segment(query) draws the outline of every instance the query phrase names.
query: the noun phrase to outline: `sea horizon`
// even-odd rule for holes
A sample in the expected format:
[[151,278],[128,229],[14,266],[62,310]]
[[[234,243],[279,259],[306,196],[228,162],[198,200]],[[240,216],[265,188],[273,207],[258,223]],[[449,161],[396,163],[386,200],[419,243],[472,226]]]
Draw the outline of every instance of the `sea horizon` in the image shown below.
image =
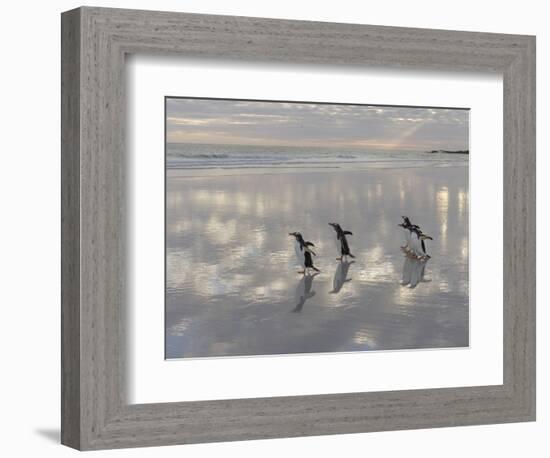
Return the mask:
[[392,167],[431,166],[441,167],[455,165],[468,165],[468,154],[451,154],[443,151],[435,153],[431,150],[410,150],[397,148],[389,150],[370,148],[358,148],[326,146],[251,145],[247,144],[195,143],[171,142],[166,144],[166,166],[168,170],[243,169],[259,168],[284,169],[291,167],[330,167],[330,169],[352,167]]

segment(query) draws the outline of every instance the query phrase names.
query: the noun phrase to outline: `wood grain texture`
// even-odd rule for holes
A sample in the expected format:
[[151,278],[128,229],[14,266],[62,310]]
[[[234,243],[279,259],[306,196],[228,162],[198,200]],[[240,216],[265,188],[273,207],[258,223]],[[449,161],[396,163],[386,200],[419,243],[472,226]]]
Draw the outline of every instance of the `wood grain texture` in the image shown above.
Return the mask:
[[79,189],[80,175],[79,159],[80,143],[80,34],[80,16],[78,11],[72,11],[65,14],[62,22],[61,39],[61,79],[62,98],[61,103],[62,121],[61,144],[61,177],[62,181],[61,208],[61,251],[62,261],[61,280],[62,284],[61,297],[62,304],[61,349],[62,368],[61,381],[61,408],[62,412],[61,435],[62,443],[76,448],[80,447],[80,338],[80,299],[80,281],[79,277],[80,261],[79,243],[80,239]]
[[[534,420],[535,416],[535,38],[526,36],[296,21],[83,7],[62,15],[62,150],[63,190],[62,313],[63,443],[81,450],[406,429]],[[125,340],[126,326],[126,198],[125,97],[124,58],[129,53],[175,55],[189,57],[316,65],[366,66],[376,66],[503,73],[504,84],[504,385],[369,393],[357,393],[158,404],[129,405],[126,400]]]

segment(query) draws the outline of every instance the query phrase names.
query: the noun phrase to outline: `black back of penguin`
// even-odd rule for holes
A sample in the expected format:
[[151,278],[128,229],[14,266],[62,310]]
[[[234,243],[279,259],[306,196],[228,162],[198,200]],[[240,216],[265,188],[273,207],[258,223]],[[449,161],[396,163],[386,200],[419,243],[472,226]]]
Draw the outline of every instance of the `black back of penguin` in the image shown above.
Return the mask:
[[349,245],[347,240],[346,235],[354,235],[349,231],[344,231],[338,223],[329,223],[334,229],[336,233],[336,237],[340,247],[340,255],[347,256],[353,256],[350,251]]

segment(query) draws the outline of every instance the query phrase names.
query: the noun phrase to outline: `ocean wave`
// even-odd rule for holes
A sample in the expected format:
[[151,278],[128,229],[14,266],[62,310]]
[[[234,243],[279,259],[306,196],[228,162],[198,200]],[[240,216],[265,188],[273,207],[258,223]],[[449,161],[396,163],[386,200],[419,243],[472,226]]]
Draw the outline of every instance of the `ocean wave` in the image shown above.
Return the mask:
[[392,151],[385,152],[377,151],[341,151],[314,149],[277,148],[265,147],[244,148],[227,145],[223,146],[215,145],[198,147],[190,145],[179,145],[175,147],[171,145],[167,149],[166,163],[168,168],[180,169],[219,168],[281,167],[306,166],[317,167],[321,166],[338,167],[348,167],[353,164],[376,167],[382,164],[398,167],[403,164],[421,166],[461,164],[468,164],[468,157],[463,155],[445,154],[427,154],[423,152],[411,152],[403,153]]
[[302,154],[296,155],[278,154],[268,154],[270,153],[256,155],[250,154],[205,153],[192,153],[168,152],[167,157],[168,161],[187,160],[226,160],[230,162],[246,161],[247,162],[269,162],[273,161],[280,162],[308,161],[313,160],[333,161],[339,159],[353,160],[358,159],[358,156],[350,154],[322,155],[306,155]]
[[230,157],[230,155],[226,153],[195,153],[173,152],[168,152],[168,157],[172,156],[172,157],[176,158],[189,159],[225,159]]

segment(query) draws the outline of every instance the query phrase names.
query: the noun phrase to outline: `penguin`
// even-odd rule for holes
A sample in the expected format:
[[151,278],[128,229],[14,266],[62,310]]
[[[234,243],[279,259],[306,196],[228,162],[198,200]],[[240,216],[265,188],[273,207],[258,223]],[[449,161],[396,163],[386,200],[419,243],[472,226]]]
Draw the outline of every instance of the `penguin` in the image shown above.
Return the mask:
[[413,227],[411,230],[410,252],[419,259],[429,259],[430,257],[427,253],[425,244],[425,240],[432,240],[434,239],[430,236],[423,234],[421,230],[417,227]]
[[406,216],[402,216],[403,222],[397,225],[403,228],[403,234],[404,244],[400,247],[406,252],[411,251],[411,231],[415,229],[420,229],[420,227],[411,223],[410,219]]
[[406,216],[402,216],[403,222],[398,224],[399,227],[402,227],[403,232],[403,236],[404,244],[400,247],[403,249],[407,251],[410,243],[410,228],[411,224],[409,218]]
[[347,241],[346,235],[353,235],[351,231],[344,231],[338,223],[327,223],[333,227],[336,233],[336,237],[335,241],[338,255],[337,260],[341,260],[348,256],[352,258],[356,258],[350,251],[349,245]]
[[418,256],[421,254],[420,235],[421,234],[420,229],[411,229],[410,232],[410,241],[408,247],[408,252],[413,256]]
[[422,258],[427,259],[429,259],[431,256],[427,254],[426,246],[425,244],[425,240],[432,240],[433,242],[433,238],[430,236],[424,234],[420,234],[421,250]]
[[316,257],[316,253],[309,247],[315,247],[314,243],[307,241],[305,241],[302,235],[298,232],[293,232],[288,235],[295,238],[295,252],[298,260],[300,264],[304,266],[304,270],[299,273],[310,274],[308,269],[312,269],[317,272],[321,271],[313,265],[313,260],[312,255]]

